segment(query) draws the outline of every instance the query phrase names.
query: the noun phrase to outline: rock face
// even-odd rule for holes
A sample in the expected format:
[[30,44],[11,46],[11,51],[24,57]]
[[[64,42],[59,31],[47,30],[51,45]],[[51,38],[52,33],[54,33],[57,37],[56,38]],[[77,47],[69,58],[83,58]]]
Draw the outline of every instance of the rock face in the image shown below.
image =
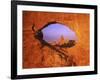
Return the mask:
[[[45,12],[23,11],[23,59],[22,57],[23,64],[23,68],[39,68],[52,67],[75,66],[86,66],[90,64],[90,56],[89,58],[90,52],[90,34],[89,29],[90,29],[89,25],[90,19],[90,15],[88,14],[69,13],[63,13],[49,12]],[[74,46],[70,48],[62,48],[56,47],[56,48],[64,53],[64,55],[63,55],[56,51],[52,49],[47,46],[45,46],[42,48],[41,49],[41,44],[39,40],[37,40],[34,36],[34,32],[32,30],[32,26],[34,23],[37,29],[37,30],[41,29],[43,26],[49,22],[53,22],[51,21],[56,21],[63,24],[67,25],[69,25],[64,27],[68,27],[77,34],[78,40],[77,44]],[[64,37],[61,37],[61,40],[58,42],[62,45],[65,41],[64,42]],[[73,42],[72,40],[71,43]],[[65,55],[66,57],[63,56]],[[57,29],[56,30],[57,32]]]

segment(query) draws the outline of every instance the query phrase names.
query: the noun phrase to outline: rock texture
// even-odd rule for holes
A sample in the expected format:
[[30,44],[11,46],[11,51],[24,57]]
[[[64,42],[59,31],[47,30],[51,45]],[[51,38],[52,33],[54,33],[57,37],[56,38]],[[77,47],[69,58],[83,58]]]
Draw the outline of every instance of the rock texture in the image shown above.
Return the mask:
[[[38,68],[51,67],[55,67],[72,66],[84,66],[89,65],[90,61],[89,62],[90,58],[89,56],[90,50],[89,52],[90,44],[90,36],[89,32],[90,24],[89,26],[90,19],[88,18],[90,18],[89,14],[85,14],[71,13],[61,13],[41,12],[23,11],[23,68]],[[39,40],[35,39],[34,34],[34,32],[32,30],[32,25],[34,24],[37,28],[37,30],[41,28],[46,24],[49,22],[53,22],[51,21],[56,21],[64,24],[70,26],[71,29],[75,31],[78,37],[78,41],[77,41],[76,45],[70,48],[64,48],[54,47],[56,48],[64,53],[64,55],[52,49],[47,46],[45,46],[42,48],[41,49],[41,44]]]

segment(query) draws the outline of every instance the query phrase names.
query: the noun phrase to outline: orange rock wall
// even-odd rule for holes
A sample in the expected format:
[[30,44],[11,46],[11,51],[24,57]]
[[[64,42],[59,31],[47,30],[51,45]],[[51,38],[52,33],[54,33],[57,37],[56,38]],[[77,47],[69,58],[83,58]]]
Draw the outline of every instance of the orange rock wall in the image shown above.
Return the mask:
[[[52,12],[54,13],[48,12],[41,12],[23,11],[23,68],[32,68],[49,67],[59,67],[68,66],[72,66],[71,64],[72,62],[76,63],[73,66],[84,66],[89,65],[90,61],[88,60],[90,59],[89,56],[90,41],[89,32],[90,27],[89,26],[90,18],[89,14],[70,13],[60,13]],[[47,46],[42,47],[44,48],[39,48],[41,47],[41,43],[36,39],[34,37],[34,32],[32,30],[32,25],[34,24],[37,29],[37,30],[41,28],[46,24],[49,22],[53,22],[51,21],[56,21],[64,24],[69,26],[71,29],[75,31],[78,37],[78,40],[75,46],[71,48],[64,48],[62,49],[66,51],[65,54],[66,55],[70,56],[69,57],[66,61],[58,55],[59,53],[54,50],[53,50]],[[60,51],[60,48],[59,49]]]

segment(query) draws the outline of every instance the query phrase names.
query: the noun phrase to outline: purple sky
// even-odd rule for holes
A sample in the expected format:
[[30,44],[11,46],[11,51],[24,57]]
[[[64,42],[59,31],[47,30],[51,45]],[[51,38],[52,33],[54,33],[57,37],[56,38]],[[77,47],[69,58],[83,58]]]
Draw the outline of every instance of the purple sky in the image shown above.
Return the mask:
[[65,38],[63,39],[73,40],[77,40],[77,37],[74,31],[72,31],[68,26],[58,23],[53,24],[48,25],[48,27],[47,27],[42,30],[43,34],[43,40],[47,41],[45,42],[50,42],[51,43],[55,41],[58,41],[61,37],[62,36]]

